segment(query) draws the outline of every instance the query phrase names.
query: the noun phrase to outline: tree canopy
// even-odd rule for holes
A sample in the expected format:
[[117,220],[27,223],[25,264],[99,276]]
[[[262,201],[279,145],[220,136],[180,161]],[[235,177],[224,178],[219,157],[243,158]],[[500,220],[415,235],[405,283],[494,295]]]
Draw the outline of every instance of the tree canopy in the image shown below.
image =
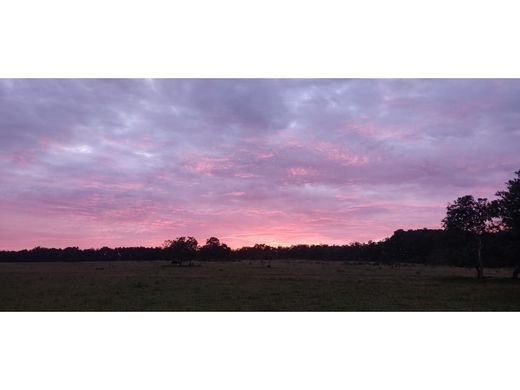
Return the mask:
[[485,198],[478,198],[477,200],[471,195],[464,195],[466,196],[460,197],[447,207],[447,215],[442,221],[443,227],[448,230],[452,230],[470,233],[476,235],[480,235],[491,229],[492,213],[490,207],[490,202]]
[[496,195],[498,198],[497,203],[498,214],[502,221],[505,227],[511,230],[520,231],[520,170],[515,173],[517,177],[510,180],[506,183],[506,190],[497,192]]

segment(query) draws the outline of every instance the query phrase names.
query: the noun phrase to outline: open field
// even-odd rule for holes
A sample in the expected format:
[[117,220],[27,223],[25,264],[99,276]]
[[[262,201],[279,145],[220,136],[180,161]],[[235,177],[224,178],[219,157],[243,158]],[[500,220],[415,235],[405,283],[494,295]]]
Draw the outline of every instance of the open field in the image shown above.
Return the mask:
[[472,269],[418,265],[399,266],[315,261],[273,261],[270,266],[260,261],[225,262],[211,262],[192,267],[179,267],[158,261],[137,262],[55,263],[0,263],[0,311],[27,311],[194,311],[448,311],[452,310],[493,311],[520,311],[520,282],[510,279],[511,269],[486,269],[487,280],[476,280]]

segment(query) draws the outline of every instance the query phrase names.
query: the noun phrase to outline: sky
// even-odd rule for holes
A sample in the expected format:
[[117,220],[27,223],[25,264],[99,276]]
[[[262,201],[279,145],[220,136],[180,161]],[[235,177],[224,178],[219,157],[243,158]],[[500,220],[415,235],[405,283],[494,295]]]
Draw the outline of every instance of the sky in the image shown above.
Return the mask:
[[213,235],[234,248],[259,243],[274,245],[365,242],[389,237],[396,229],[439,228],[448,202],[466,194],[491,198],[520,167],[520,79],[494,79],[135,79],[0,79],[0,250],[45,247],[157,246],[167,239],[192,235],[202,243]]

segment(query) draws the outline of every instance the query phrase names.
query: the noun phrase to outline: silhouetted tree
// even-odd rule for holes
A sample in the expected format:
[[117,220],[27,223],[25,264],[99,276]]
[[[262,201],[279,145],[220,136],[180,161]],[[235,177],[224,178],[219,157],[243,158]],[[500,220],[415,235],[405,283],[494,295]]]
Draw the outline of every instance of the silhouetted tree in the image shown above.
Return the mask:
[[497,191],[496,195],[498,198],[495,203],[498,217],[499,215],[505,228],[509,230],[513,234],[517,259],[517,266],[513,273],[513,278],[517,279],[520,272],[520,260],[519,256],[520,238],[520,170],[515,173],[517,177],[508,181],[506,184],[506,191]]
[[196,239],[192,237],[180,237],[174,240],[166,240],[163,245],[165,251],[167,255],[167,257],[171,259],[172,263],[178,264],[181,267],[186,260],[191,267],[192,263],[196,256],[198,247],[198,243]]
[[200,248],[199,253],[201,259],[206,260],[225,260],[230,258],[232,251],[225,243],[221,243],[219,239],[215,237],[211,237],[206,240],[206,244]]
[[489,230],[491,226],[492,216],[490,204],[486,198],[478,198],[476,201],[472,195],[466,195],[457,199],[454,203],[448,205],[446,217],[442,220],[443,226],[446,230],[452,230],[467,233],[474,237],[477,243],[477,264],[476,262],[477,278],[483,278],[484,265],[482,257],[482,235]]

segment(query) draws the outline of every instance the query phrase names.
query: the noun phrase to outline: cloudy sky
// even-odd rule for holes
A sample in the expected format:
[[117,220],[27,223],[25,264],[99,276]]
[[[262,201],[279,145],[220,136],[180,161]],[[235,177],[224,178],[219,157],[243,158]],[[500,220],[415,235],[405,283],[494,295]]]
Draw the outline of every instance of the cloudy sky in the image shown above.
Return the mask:
[[490,198],[520,166],[520,80],[350,80],[300,79],[96,80],[92,79],[64,80],[0,80],[0,249],[17,249],[38,246],[81,246],[160,245],[163,240],[191,234],[201,242],[214,235],[233,247],[255,244],[344,243],[382,239],[398,228],[439,228],[447,202],[467,193]]

